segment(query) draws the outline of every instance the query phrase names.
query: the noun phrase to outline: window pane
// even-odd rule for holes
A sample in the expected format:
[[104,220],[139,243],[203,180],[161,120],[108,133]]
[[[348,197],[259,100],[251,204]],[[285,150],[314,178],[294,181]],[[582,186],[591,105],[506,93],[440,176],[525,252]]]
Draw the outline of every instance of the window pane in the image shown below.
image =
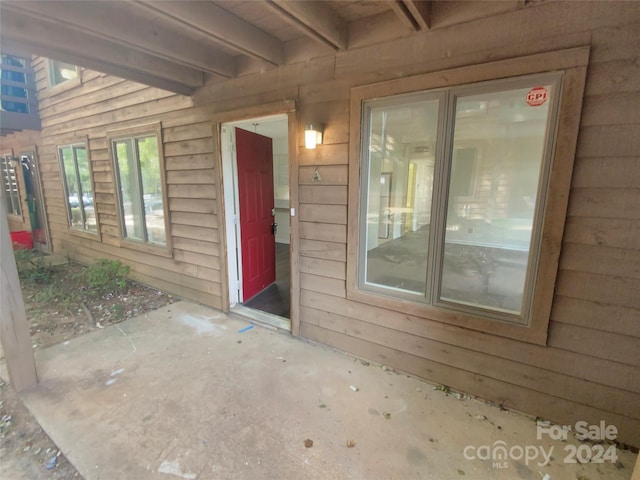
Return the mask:
[[142,180],[146,230],[149,242],[161,244],[166,244],[166,239],[164,217],[164,212],[160,166],[157,141],[155,136],[141,138],[137,140],[141,176]]
[[389,106],[371,107],[368,111],[368,161],[367,170],[368,186],[366,194],[366,225],[364,242],[366,246],[364,283],[424,295],[426,291],[427,259],[430,237],[431,210],[434,179],[435,151],[438,128],[439,100],[410,101]]
[[60,154],[64,171],[64,179],[66,190],[67,206],[69,213],[70,224],[71,228],[83,229],[83,222],[79,199],[80,197],[78,184],[76,174],[73,148],[70,146],[60,148]]
[[78,78],[78,70],[77,66],[60,61],[50,60],[51,78],[53,85],[57,85],[66,81]]
[[97,225],[95,213],[91,183],[91,177],[86,147],[74,147],[80,181],[80,195],[77,200],[79,204],[79,208],[83,210],[84,214],[84,229],[87,230],[97,231]]
[[[446,217],[446,226],[440,296],[441,300],[518,314],[522,312],[530,246],[534,224],[536,201],[545,147],[550,101],[537,106],[527,104],[527,95],[531,88],[518,89],[479,95],[460,96],[456,99],[454,140]],[[545,86],[548,93],[552,86]]]
[[133,139],[114,141],[114,148],[118,168],[121,198],[122,204],[124,237],[144,241],[143,216],[139,179],[136,161],[133,148]]

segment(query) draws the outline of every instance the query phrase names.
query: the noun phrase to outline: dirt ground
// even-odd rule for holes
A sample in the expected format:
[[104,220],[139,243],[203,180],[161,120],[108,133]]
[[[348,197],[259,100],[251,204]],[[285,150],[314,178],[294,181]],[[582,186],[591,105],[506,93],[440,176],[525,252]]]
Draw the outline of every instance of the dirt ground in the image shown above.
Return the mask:
[[[128,280],[103,288],[89,287],[86,275],[86,267],[72,263],[50,267],[33,258],[23,258],[18,263],[25,306],[34,350],[41,349],[70,339],[164,306],[175,301],[173,296]],[[82,478],[46,434],[4,379],[0,379],[0,479],[78,479]]]

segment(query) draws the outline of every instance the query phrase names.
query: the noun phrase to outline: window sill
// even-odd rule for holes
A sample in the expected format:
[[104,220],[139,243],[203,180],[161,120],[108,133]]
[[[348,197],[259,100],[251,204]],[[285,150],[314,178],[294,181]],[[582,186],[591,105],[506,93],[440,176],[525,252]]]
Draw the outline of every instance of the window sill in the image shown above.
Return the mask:
[[81,85],[82,81],[80,74],[78,78],[70,80],[54,85],[49,84],[49,95],[52,96],[59,94],[72,89]]
[[99,230],[93,231],[87,231],[75,229],[69,227],[68,232],[73,235],[78,237],[97,241],[101,243],[101,236]]

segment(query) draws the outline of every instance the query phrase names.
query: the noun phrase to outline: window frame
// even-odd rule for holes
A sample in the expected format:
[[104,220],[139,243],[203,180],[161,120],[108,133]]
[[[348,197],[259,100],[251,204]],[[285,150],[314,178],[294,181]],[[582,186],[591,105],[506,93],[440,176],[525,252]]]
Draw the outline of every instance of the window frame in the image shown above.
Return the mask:
[[[64,208],[67,213],[67,227],[69,232],[87,238],[101,240],[101,230],[96,203],[95,183],[90,151],[89,146],[88,137],[76,137],[60,144],[56,145],[56,151],[62,184],[63,202]],[[84,229],[72,228],[72,216],[71,209],[69,205],[69,195],[63,158],[61,153],[62,149],[71,146],[72,150],[77,147],[84,147],[86,151],[90,182],[92,191],[96,224],[96,230],[94,231]],[[74,153],[74,163],[76,175],[78,175],[78,170],[77,159]],[[83,209],[81,213],[86,218],[83,204]],[[75,180],[79,181],[78,177]]]
[[63,61],[52,59],[47,59],[47,77],[50,93],[55,94],[71,89],[82,84],[82,70],[79,66],[75,65],[77,76],[75,79],[70,79],[57,83],[55,82],[53,72],[56,67],[55,64],[60,62],[63,63],[69,63]]
[[[546,343],[568,201],[571,177],[576,148],[586,73],[589,55],[589,46],[569,49],[435,72],[352,88],[350,110],[351,114],[350,133],[348,230],[347,239],[347,299],[362,302],[455,326],[543,345]],[[548,168],[545,203],[541,209],[542,214],[540,234],[539,261],[530,267],[535,269],[535,280],[531,293],[531,307],[528,324],[519,324],[438,304],[431,304],[364,290],[359,287],[360,232],[361,172],[361,154],[363,146],[362,123],[364,112],[364,101],[418,92],[430,93],[445,88],[461,88],[484,82],[508,81],[514,78],[562,71],[563,79],[560,87],[555,139]],[[453,130],[447,130],[445,140],[449,146],[453,141]],[[433,202],[446,202],[445,197],[434,198]],[[450,158],[445,168],[450,168]]]
[[[120,229],[120,246],[171,258],[173,257],[172,239],[170,225],[170,214],[168,196],[168,186],[166,180],[166,166],[164,156],[164,146],[161,123],[152,123],[154,124],[143,125],[121,129],[107,131],[107,141],[113,172],[116,206]],[[133,140],[154,135],[157,141],[159,166],[162,188],[162,193],[165,233],[166,242],[164,245],[130,238],[124,236],[125,229],[122,196],[117,158],[114,143],[120,140]],[[135,176],[140,177],[139,160],[136,156],[138,172]]]
[[[17,214],[13,202],[13,198],[11,201],[11,206],[6,204],[6,200],[2,200],[5,204],[6,211],[8,216],[24,221],[24,207],[22,202],[20,182],[17,169],[14,164],[15,158],[13,154],[13,150],[0,154],[0,158],[2,161],[7,163],[7,168],[11,169],[15,178],[15,182],[16,188],[15,192],[17,196],[17,204],[20,211]],[[3,186],[3,199],[6,195],[4,173],[4,165],[0,166]],[[14,197],[13,196],[11,190],[9,193],[10,197]],[[8,170],[6,174],[9,174]]]

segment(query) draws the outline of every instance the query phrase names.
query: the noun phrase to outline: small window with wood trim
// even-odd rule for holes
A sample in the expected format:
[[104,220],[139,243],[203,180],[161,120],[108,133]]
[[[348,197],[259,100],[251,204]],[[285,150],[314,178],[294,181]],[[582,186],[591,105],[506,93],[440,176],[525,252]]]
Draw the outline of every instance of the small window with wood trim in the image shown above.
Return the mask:
[[22,216],[22,211],[20,201],[20,195],[17,176],[14,164],[14,157],[10,154],[6,154],[1,156],[0,157],[0,167],[3,184],[5,205],[7,210],[7,215]]
[[[568,119],[580,106],[576,95],[563,95],[567,83],[581,90],[584,84],[584,68],[487,80],[485,69],[475,68],[484,81],[477,83],[461,83],[456,77],[474,78],[474,66],[451,77],[430,75],[353,89],[352,108],[360,109],[356,157],[352,157],[350,182],[361,187],[350,195],[349,247],[347,297],[484,331],[545,343],[566,204],[557,203],[559,186],[567,187],[577,137],[556,132],[560,125],[571,125],[577,134],[578,119]],[[502,62],[516,71],[526,62]],[[422,78],[433,90],[418,90]],[[588,50],[580,51],[580,58],[586,59]],[[394,94],[381,95],[386,89]]]
[[168,219],[166,198],[164,190],[164,164],[158,126],[157,130],[143,131],[124,136],[115,136],[111,138],[111,148],[114,160],[122,233],[123,238],[136,243],[160,246],[167,246]]
[[58,146],[58,151],[61,167],[67,214],[70,229],[77,231],[98,234],[96,211],[94,205],[92,174],[90,161],[86,143]]
[[49,78],[49,83],[50,87],[56,87],[63,84],[71,86],[78,84],[80,80],[80,69],[75,65],[60,61],[54,60],[48,60]]

